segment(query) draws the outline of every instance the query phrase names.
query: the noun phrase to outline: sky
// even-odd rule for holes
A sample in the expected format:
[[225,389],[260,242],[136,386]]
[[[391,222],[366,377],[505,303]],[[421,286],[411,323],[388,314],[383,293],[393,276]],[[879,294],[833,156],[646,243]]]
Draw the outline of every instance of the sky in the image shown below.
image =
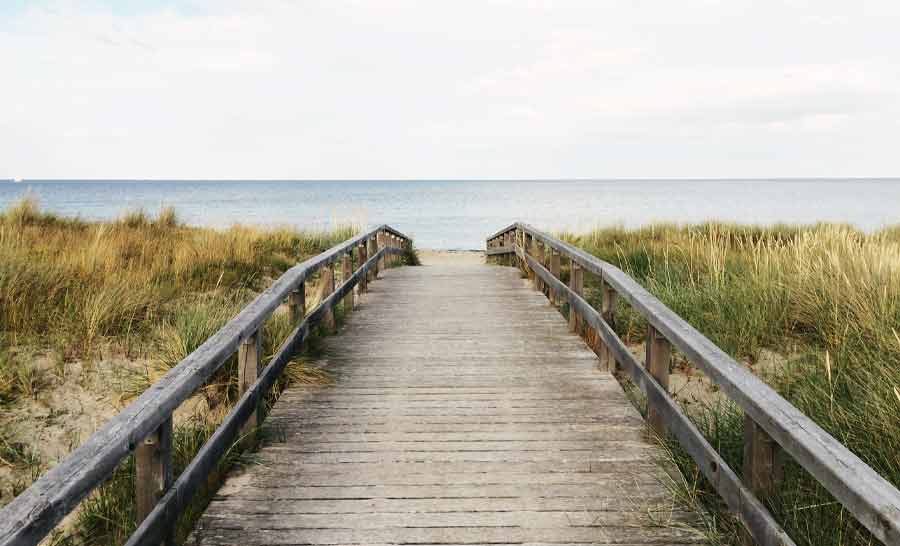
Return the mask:
[[0,0],[0,178],[280,179],[830,177],[900,176],[900,1],[678,1],[454,1],[118,0]]

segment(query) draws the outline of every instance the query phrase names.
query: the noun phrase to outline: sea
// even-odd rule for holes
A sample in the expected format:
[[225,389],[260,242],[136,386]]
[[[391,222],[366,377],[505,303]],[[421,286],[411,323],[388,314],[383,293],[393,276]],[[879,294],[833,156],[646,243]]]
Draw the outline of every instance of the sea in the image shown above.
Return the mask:
[[485,237],[513,222],[522,220],[542,230],[581,232],[605,226],[635,227],[655,222],[691,223],[716,220],[751,224],[845,222],[869,232],[900,221],[900,179],[827,179],[528,180],[490,181],[467,180],[229,181],[52,180],[0,181],[0,209],[28,195],[38,199],[41,209],[88,220],[110,220],[136,208],[152,213],[165,206],[173,206],[184,223],[221,229],[236,224],[323,229],[348,223],[362,227],[385,223],[413,237],[419,248],[468,250],[484,248]]

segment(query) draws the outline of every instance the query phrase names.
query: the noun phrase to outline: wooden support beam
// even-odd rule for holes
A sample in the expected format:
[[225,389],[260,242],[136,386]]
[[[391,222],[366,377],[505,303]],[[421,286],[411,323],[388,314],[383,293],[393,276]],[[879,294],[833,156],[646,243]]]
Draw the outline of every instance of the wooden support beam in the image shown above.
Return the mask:
[[[396,236],[391,235],[391,247],[395,249],[399,247],[399,242]],[[392,266],[397,266],[399,257],[397,254],[391,254],[391,260]]]
[[[385,248],[386,245],[384,232],[378,232],[376,239],[377,248],[379,251]],[[380,272],[385,270],[385,259],[383,254],[378,261],[378,271]]]
[[[554,278],[560,279],[561,269],[561,259],[560,252],[554,249],[550,249],[550,271]],[[550,300],[553,305],[558,306],[561,304],[561,295],[554,289],[550,287],[549,294]]]
[[[334,264],[330,263],[322,267],[321,271],[320,290],[320,302],[323,301],[334,292],[335,285]],[[333,332],[336,326],[333,308],[327,308],[322,319],[322,328],[327,332]]]
[[[259,366],[261,358],[261,328],[240,343],[238,354],[238,382],[239,396],[243,395],[253,384],[258,379]],[[251,446],[255,444],[255,435],[258,424],[258,402],[257,406],[241,427],[241,435],[245,446]]]
[[[524,243],[523,247],[525,254],[534,256],[536,246],[533,238],[529,233],[524,233]],[[528,265],[527,260],[523,264],[527,272],[529,278],[533,286],[537,288],[536,274]]]
[[[342,283],[349,280],[353,273],[352,253],[347,252],[342,259]],[[354,301],[354,291],[351,289],[344,298],[344,311],[347,316],[352,314],[355,302]]]
[[[574,260],[570,260],[570,281],[569,286],[579,296],[583,296],[583,270]],[[575,309],[574,305],[570,303],[569,308],[569,325],[570,331],[580,334],[582,329],[582,320],[578,313]]]
[[[386,246],[389,250],[390,249],[394,248],[395,244],[394,236],[391,234],[386,234],[387,243]],[[387,258],[388,259],[389,267],[395,267],[395,255],[389,254]]]
[[[361,243],[357,248],[358,263],[361,265],[365,264],[367,260],[367,247],[365,243]],[[362,294],[367,291],[367,279],[368,275],[362,275],[359,281],[359,293]]]
[[744,415],[744,446],[743,479],[746,485],[760,498],[771,496],[777,489],[783,478],[783,462],[779,452],[780,447],[750,416]]
[[[616,292],[610,287],[606,281],[601,279],[601,295],[602,299],[601,308],[601,314],[604,320],[614,330],[615,318]],[[605,346],[602,341],[599,341],[601,358],[601,367],[616,373],[620,371],[618,364],[609,348]]]
[[[376,239],[377,238],[373,237],[367,240],[368,250],[368,255],[370,258],[375,256],[377,252],[377,244]],[[371,282],[377,279],[379,270],[378,262],[376,262],[373,268],[369,269],[369,281]]]
[[290,320],[292,324],[297,325],[305,316],[305,282],[301,282],[297,288],[290,293],[288,301]]
[[[533,239],[534,250],[533,254],[537,262],[542,265],[545,265],[544,252],[543,244],[539,241],[535,239]],[[534,277],[535,281],[535,288],[538,290],[543,292],[544,288],[544,283],[539,276],[535,275]]]
[[[152,511],[159,500],[171,486],[173,482],[172,451],[172,440],[173,428],[171,416],[162,425],[137,445],[135,452],[135,488],[136,524],[139,525]],[[174,534],[170,532],[161,542],[161,546],[174,546]]]
[[[671,359],[671,343],[652,326],[648,326],[648,332],[646,342],[645,367],[665,391],[668,391]],[[647,422],[656,435],[664,437],[666,433],[665,423],[659,410],[651,402],[648,406]]]

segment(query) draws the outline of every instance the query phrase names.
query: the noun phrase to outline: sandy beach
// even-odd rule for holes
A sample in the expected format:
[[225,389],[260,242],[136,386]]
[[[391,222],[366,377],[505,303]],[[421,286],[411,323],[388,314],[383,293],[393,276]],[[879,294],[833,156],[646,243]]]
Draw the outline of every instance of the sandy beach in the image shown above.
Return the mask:
[[461,264],[472,264],[485,263],[484,251],[474,251],[466,250],[460,251],[450,250],[418,249],[417,251],[422,264],[426,266],[430,265],[443,264],[450,262]]

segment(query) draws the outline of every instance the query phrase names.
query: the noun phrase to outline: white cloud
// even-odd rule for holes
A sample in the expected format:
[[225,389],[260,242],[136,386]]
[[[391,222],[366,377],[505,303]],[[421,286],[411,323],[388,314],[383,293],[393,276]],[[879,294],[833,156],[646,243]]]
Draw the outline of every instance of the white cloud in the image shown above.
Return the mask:
[[670,3],[602,2],[300,2],[232,0],[120,13],[70,2],[49,3],[7,16],[0,24],[0,102],[0,177],[153,177],[244,178],[535,177],[897,175],[900,162],[892,144],[900,119],[900,39],[895,32],[900,16],[895,3],[709,2]]

